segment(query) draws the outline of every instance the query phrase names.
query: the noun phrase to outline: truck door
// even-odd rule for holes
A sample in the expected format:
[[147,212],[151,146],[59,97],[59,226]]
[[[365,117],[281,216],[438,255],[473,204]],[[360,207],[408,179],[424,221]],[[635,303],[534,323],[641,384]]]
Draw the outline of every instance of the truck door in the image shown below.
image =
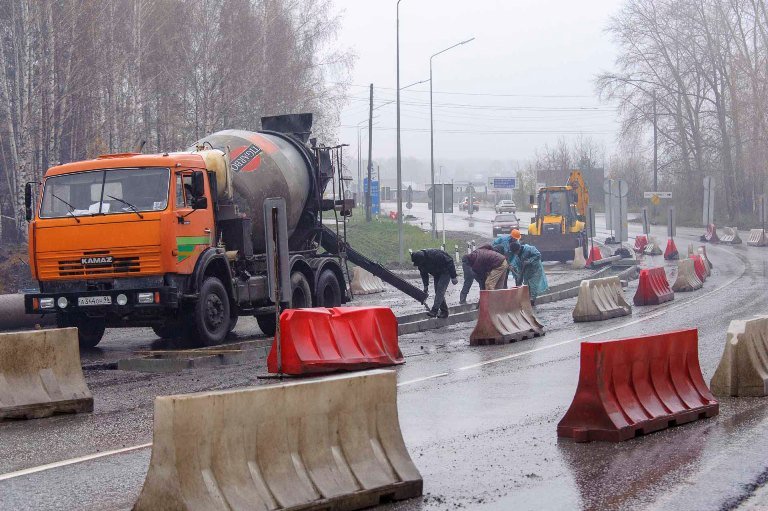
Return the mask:
[[[178,274],[192,274],[197,258],[201,252],[215,243],[213,208],[208,179],[204,179],[204,194],[206,204],[202,207],[201,201],[193,196],[193,170],[184,170],[175,174],[174,181],[174,195],[173,202],[177,220],[175,227],[175,252]],[[196,201],[198,208],[193,208]]]

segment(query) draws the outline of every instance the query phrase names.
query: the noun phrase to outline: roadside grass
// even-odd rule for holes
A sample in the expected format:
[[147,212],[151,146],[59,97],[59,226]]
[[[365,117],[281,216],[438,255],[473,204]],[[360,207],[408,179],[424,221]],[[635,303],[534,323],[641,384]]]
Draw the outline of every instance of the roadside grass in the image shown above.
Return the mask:
[[[366,223],[364,211],[356,209],[352,217],[348,218],[347,229],[347,242],[355,249],[370,259],[388,266],[397,266],[399,248],[398,241],[398,222],[387,217],[374,217],[370,223]],[[426,248],[440,248],[443,239],[432,239],[430,233],[410,224],[403,223],[404,257],[404,266],[411,267],[408,249],[415,251]],[[453,256],[455,244],[464,247],[461,241],[451,238],[446,238],[446,251]]]

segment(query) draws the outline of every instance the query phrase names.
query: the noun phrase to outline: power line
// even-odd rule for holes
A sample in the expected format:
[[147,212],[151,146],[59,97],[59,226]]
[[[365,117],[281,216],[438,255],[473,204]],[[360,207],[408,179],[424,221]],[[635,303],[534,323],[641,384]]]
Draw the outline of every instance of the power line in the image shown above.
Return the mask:
[[[574,95],[552,94],[548,95],[536,94],[524,94],[502,93],[479,93],[467,92],[445,91],[433,91],[433,94],[455,95],[466,96],[497,97],[517,97],[540,98],[561,98],[565,99],[574,98],[595,98],[595,95]],[[412,89],[407,91],[409,93],[429,93],[429,90],[417,89]],[[353,87],[368,87],[367,85],[347,84],[343,84]],[[391,90],[396,91],[396,88],[384,87],[377,87],[377,89]]]

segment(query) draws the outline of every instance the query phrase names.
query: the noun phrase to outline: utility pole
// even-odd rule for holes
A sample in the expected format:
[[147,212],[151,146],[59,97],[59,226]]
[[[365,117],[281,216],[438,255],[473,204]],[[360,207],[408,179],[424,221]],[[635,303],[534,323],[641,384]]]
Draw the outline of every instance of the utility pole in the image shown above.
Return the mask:
[[401,0],[397,0],[396,9],[396,81],[396,104],[396,143],[397,147],[396,156],[396,188],[397,210],[399,257],[398,261],[402,264],[404,260],[403,217],[402,192],[401,141],[401,122],[400,99],[400,64],[399,41],[399,5]]
[[[655,90],[653,96],[653,144],[654,148],[653,153],[653,191],[658,192],[658,157],[657,134],[657,119],[656,96]],[[656,211],[656,207],[654,203],[653,207],[652,218],[655,218]]]
[[372,220],[371,205],[371,197],[372,181],[371,177],[372,171],[372,129],[373,107],[373,85],[371,82],[370,87],[369,114],[369,130],[368,153],[368,161],[367,180],[368,184],[366,194],[366,222],[370,222]]

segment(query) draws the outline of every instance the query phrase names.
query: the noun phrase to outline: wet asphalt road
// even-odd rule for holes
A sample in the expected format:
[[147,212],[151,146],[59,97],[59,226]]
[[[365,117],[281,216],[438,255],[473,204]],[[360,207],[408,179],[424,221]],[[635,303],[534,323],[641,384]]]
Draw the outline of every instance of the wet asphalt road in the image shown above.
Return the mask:
[[[716,269],[701,291],[677,295],[675,301],[655,307],[635,307],[632,316],[602,322],[573,324],[570,315],[576,299],[538,306],[537,313],[547,328],[547,336],[503,346],[468,347],[471,322],[421,334],[402,336],[400,342],[408,363],[398,368],[400,420],[407,445],[425,480],[425,498],[387,506],[392,509],[728,509],[747,499],[768,474],[768,398],[722,399],[719,416],[617,444],[558,442],[554,428],[571,402],[578,378],[579,341],[616,338],[683,328],[699,328],[699,355],[705,378],[709,382],[721,355],[728,321],[768,312],[768,250],[743,246],[707,248]],[[265,372],[261,363],[167,374],[148,374],[108,370],[87,370],[86,378],[95,398],[95,413],[0,424],[0,509],[130,509],[140,490],[149,461],[150,450],[146,448],[6,479],[2,474],[97,453],[151,442],[153,397],[159,395],[265,384],[256,376]],[[131,350],[159,347],[151,331],[115,330],[100,351],[83,356],[85,364],[114,359]],[[241,336],[253,336],[252,324],[239,325]],[[676,240],[682,253],[692,237],[682,235]],[[660,257],[644,261],[649,266],[665,264]],[[625,293],[630,298],[637,287],[634,281]]]

